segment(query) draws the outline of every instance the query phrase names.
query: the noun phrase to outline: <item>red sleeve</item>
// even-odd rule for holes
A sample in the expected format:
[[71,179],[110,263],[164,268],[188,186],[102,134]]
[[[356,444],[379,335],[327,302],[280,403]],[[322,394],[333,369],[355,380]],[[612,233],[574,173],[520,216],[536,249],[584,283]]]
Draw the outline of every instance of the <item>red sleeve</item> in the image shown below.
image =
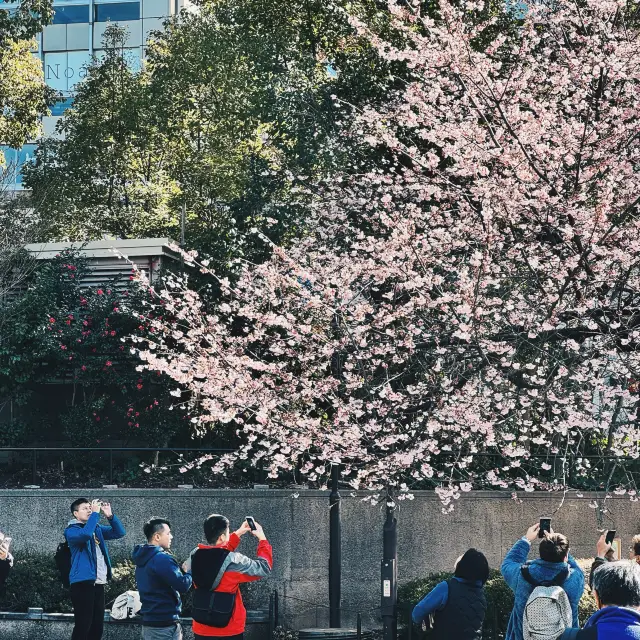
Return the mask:
[[241,541],[240,537],[233,531],[230,535],[229,540],[224,547],[230,551],[235,551],[239,545]]
[[267,540],[259,541],[257,549],[257,556],[265,559],[268,563],[270,568],[273,568],[273,552],[271,544]]

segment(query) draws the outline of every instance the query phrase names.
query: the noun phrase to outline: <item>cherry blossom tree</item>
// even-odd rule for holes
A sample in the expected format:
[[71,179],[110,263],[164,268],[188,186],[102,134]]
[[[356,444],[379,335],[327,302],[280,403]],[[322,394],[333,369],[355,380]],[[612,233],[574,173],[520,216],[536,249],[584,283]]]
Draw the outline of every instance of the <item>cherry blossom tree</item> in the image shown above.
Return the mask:
[[237,452],[214,462],[219,473],[239,459],[265,460],[273,476],[292,468],[309,481],[322,481],[331,463],[341,462],[344,478],[356,488],[394,487],[401,493],[415,487],[436,487],[445,503],[473,487],[534,489],[587,487],[636,492],[633,471],[639,450],[640,240],[640,33],[633,3],[612,0],[546,1],[529,6],[516,32],[479,44],[498,18],[476,25],[464,14],[483,9],[481,1],[455,6],[441,0],[436,18],[391,3],[399,39],[391,45],[353,18],[353,27],[370,38],[383,58],[406,63],[412,79],[380,109],[365,110],[345,136],[377,149],[379,165],[330,179],[322,186],[306,233],[287,248],[273,246],[272,258],[264,264],[240,264],[237,283],[219,278],[221,297],[216,309],[206,309],[198,295],[178,280],[159,295],[179,322],[165,327],[158,322],[157,342],[139,344],[146,366],[170,374],[202,408],[204,417],[198,428],[235,424],[242,444]]

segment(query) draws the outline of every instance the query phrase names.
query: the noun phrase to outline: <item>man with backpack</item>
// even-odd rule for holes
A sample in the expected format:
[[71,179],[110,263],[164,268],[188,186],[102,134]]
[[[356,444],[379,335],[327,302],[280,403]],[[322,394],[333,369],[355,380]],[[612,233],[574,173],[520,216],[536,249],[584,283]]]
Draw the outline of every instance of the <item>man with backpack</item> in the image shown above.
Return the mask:
[[[105,584],[111,579],[111,564],[105,541],[118,539],[124,537],[126,533],[122,524],[113,513],[110,504],[84,498],[74,500],[70,507],[73,517],[69,522],[64,534],[70,550],[71,562],[69,578],[75,623],[71,640],[102,640],[105,604],[104,591]],[[99,525],[101,510],[110,525]]]
[[551,532],[545,534],[540,543],[539,552],[540,558],[526,563],[532,543],[538,536],[539,524],[537,523],[528,529],[524,537],[518,540],[506,556],[501,567],[501,572],[506,582],[514,593],[515,601],[504,640],[556,640],[567,627],[578,627],[578,604],[584,589],[584,574],[569,552],[569,544],[567,538],[562,534]]
[[[229,521],[225,516],[213,514],[204,521],[204,533],[208,544],[200,544],[192,553],[184,568],[191,571],[195,588],[192,609],[194,640],[205,640],[212,637],[223,637],[227,640],[243,640],[247,614],[239,588],[241,583],[259,580],[270,575],[272,567],[272,548],[259,524],[251,519],[253,528],[246,520],[235,533],[229,533]],[[242,536],[250,531],[258,540],[257,559],[253,560],[236,551]]]
[[640,636],[640,566],[637,562],[623,561],[606,562],[595,570],[593,577],[593,589],[598,611],[591,616],[582,630],[572,628],[565,630],[559,640],[638,640]]
[[183,573],[177,561],[169,552],[173,538],[170,522],[162,518],[153,518],[144,525],[143,529],[147,544],[139,544],[134,547],[132,558],[136,568],[136,581],[141,599],[142,629],[142,640],[182,640],[182,630],[179,620],[182,606],[180,594],[188,592],[192,584],[191,573]]

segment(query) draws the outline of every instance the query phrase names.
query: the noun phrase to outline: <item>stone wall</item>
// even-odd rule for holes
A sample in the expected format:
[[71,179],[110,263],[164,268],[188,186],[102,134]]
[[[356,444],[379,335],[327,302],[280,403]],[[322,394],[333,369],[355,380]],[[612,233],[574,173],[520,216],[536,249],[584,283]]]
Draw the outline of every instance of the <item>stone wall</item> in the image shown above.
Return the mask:
[[[71,637],[73,626],[73,618],[72,614],[30,615],[0,613],[0,637],[4,640],[67,640]],[[114,621],[106,618],[104,628],[103,640],[139,640],[141,634],[139,621]],[[264,640],[268,637],[269,629],[268,624],[249,624],[245,632],[245,640]],[[183,636],[184,640],[193,640],[194,636],[191,627],[191,620],[185,618],[182,622]]]
[[[262,524],[274,548],[274,572],[271,580],[244,587],[248,607],[266,608],[270,591],[277,587],[281,597],[281,610],[288,622],[299,628],[328,624],[327,610],[328,596],[329,501],[328,491],[258,490],[102,489],[93,491],[59,490],[0,490],[0,529],[14,538],[16,551],[28,548],[53,554],[69,516],[68,506],[79,494],[109,500],[127,528],[127,538],[110,544],[114,556],[127,557],[133,545],[143,541],[142,525],[150,516],[164,516],[171,521],[174,534],[174,550],[179,558],[184,558],[202,537],[202,520],[212,512],[225,513],[237,527],[246,515],[253,515]],[[432,492],[415,492],[414,499],[400,502],[398,514],[399,579],[402,583],[439,570],[449,570],[460,553],[472,546],[484,551],[493,567],[498,567],[504,554],[532,523],[553,513],[561,502],[562,494],[521,494],[518,503],[507,492],[474,492],[461,496],[452,515],[443,515],[437,498]],[[352,625],[356,611],[365,612],[365,624],[376,625],[375,607],[379,605],[379,583],[384,507],[363,501],[366,494],[342,491],[343,572],[342,589],[345,622]],[[569,535],[575,557],[592,557],[597,536],[595,510],[588,506],[594,497],[587,494],[580,498],[571,494],[553,519],[552,527]],[[640,530],[640,505],[621,496],[607,501],[611,519],[606,526],[617,529],[626,549],[630,537]],[[250,556],[255,550],[255,540],[247,535],[239,549]]]

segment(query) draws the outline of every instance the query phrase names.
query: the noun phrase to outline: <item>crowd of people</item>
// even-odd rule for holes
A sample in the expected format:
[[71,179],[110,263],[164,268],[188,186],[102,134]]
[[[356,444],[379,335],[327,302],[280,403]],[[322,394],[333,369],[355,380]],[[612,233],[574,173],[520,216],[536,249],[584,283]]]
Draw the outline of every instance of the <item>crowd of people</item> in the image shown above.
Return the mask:
[[[181,595],[193,588],[193,631],[196,640],[221,637],[231,640],[243,640],[247,615],[240,591],[240,584],[269,577],[273,563],[273,551],[260,524],[249,516],[234,533],[226,516],[212,513],[203,524],[204,543],[198,545],[181,564],[170,551],[173,539],[170,522],[163,518],[152,518],[143,527],[145,543],[134,546],[132,555],[138,592],[143,640],[181,640]],[[501,574],[514,595],[514,603],[504,640],[640,640],[640,536],[633,537],[630,549],[630,560],[617,561],[606,531],[597,542],[589,580],[598,610],[589,618],[583,629],[579,628],[578,607],[585,588],[584,572],[572,556],[567,536],[550,530],[541,532],[537,522],[513,546],[502,561]],[[69,554],[68,579],[74,615],[73,640],[102,640],[105,603],[105,585],[113,577],[107,542],[125,537],[125,528],[108,503],[80,498],[70,504],[71,517],[64,532]],[[490,574],[489,564],[483,552],[472,548],[459,557],[455,564],[453,577],[436,585],[412,610],[413,622],[430,626],[433,640],[480,640],[488,603],[484,588]],[[13,559],[6,546],[0,545],[0,593],[13,564]],[[256,556],[253,560],[237,551],[243,536],[250,532],[258,541]],[[538,558],[529,560],[532,545],[539,538]],[[106,518],[107,524],[100,524],[101,515]]]
[[[242,583],[266,578],[271,572],[273,560],[272,549],[260,524],[248,517],[235,532],[230,532],[230,522],[224,515],[212,514],[203,522],[204,544],[199,544],[181,565],[170,551],[173,538],[170,521],[163,518],[152,518],[142,527],[146,543],[135,545],[132,555],[139,596],[142,640],[182,640],[180,617],[182,605],[181,596],[193,587],[193,632],[196,640],[223,637],[227,640],[243,640],[247,615],[239,588]],[[68,579],[74,616],[73,640],[102,640],[105,603],[105,585],[113,578],[107,542],[126,536],[125,528],[108,503],[80,498],[70,505],[71,517],[64,532],[69,554]],[[258,541],[256,558],[252,559],[236,551],[243,536],[250,532]],[[0,589],[4,584],[13,563],[11,555],[0,547]],[[101,514],[106,518],[108,524],[100,524]]]
[[[514,603],[504,640],[640,640],[640,536],[633,537],[629,560],[616,560],[606,532],[601,536],[596,545],[596,556],[592,564],[589,582],[598,610],[589,618],[583,629],[579,629],[578,608],[585,586],[584,572],[570,553],[569,542],[566,536],[551,530],[540,535],[538,523],[529,528],[523,537],[516,542],[506,555],[501,566],[502,576],[514,595]],[[475,549],[470,549],[456,561],[453,578],[437,585],[414,608],[412,614],[413,623],[431,626],[434,640],[482,640],[482,629],[487,607],[484,586],[489,577],[489,564],[483,553]],[[529,561],[532,544],[540,536],[539,557]]]

